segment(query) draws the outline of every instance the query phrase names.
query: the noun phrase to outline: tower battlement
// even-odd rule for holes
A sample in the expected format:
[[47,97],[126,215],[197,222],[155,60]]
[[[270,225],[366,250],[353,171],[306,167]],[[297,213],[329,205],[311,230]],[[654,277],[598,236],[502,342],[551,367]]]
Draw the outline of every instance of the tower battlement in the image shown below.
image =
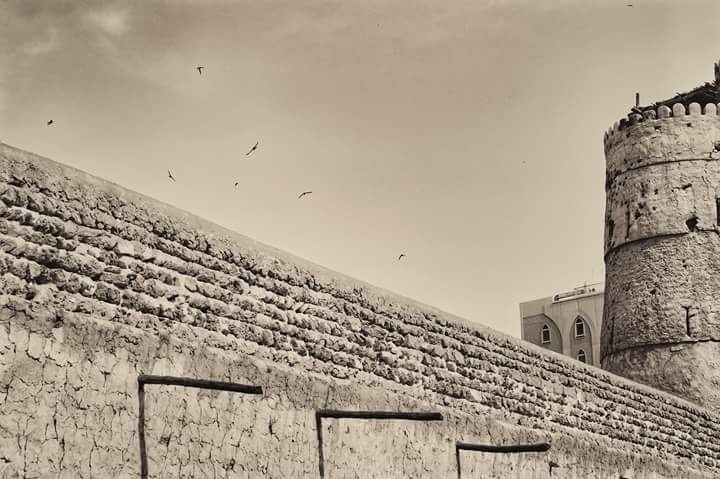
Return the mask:
[[663,124],[657,122],[658,120],[681,121],[689,116],[706,116],[712,119],[717,119],[720,108],[720,103],[707,103],[703,105],[697,102],[691,102],[688,105],[678,102],[671,105],[662,104],[648,108],[639,113],[630,113],[625,117],[615,122],[607,131],[604,135],[605,153],[627,137],[627,130],[631,127],[642,124],[654,126]]
[[[686,115],[717,115],[720,110],[720,62],[715,62],[714,67],[714,82],[708,82],[685,93],[678,93],[672,98],[643,107],[637,104],[626,116],[618,121],[605,133],[604,140],[606,152],[613,144],[613,140],[628,127],[647,120],[652,120],[682,117]],[[636,101],[639,101],[639,93],[636,93]]]

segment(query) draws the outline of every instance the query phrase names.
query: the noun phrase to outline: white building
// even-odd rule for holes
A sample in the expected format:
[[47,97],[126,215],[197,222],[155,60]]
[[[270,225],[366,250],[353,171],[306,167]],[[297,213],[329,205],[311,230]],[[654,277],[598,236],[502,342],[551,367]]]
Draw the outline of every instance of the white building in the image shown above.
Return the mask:
[[579,287],[567,292],[558,293],[548,297],[520,303],[522,339],[595,366],[600,366],[600,337],[603,311],[604,283],[596,283]]

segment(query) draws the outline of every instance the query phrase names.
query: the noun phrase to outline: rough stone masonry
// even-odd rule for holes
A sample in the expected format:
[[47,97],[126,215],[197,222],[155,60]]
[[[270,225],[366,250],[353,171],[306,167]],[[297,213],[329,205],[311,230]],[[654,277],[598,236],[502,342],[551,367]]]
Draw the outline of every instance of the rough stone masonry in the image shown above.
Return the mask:
[[601,355],[603,368],[642,383],[673,393],[716,411],[720,411],[720,220],[720,120],[718,105],[693,103],[687,106],[677,103],[671,108],[665,105],[632,115],[608,133],[605,143],[607,162],[607,197],[605,243],[606,283]]
[[[720,415],[697,404],[583,364],[324,269],[87,174],[0,143],[0,478],[140,478],[144,462],[148,477],[295,478],[325,478],[715,478],[720,476]],[[158,383],[138,384],[141,374],[256,386],[262,395]],[[440,420],[365,419],[356,417],[321,417],[318,411],[376,413],[440,415]],[[512,448],[545,444],[550,447],[521,452],[462,449],[461,444]],[[707,223],[700,211],[698,228]]]

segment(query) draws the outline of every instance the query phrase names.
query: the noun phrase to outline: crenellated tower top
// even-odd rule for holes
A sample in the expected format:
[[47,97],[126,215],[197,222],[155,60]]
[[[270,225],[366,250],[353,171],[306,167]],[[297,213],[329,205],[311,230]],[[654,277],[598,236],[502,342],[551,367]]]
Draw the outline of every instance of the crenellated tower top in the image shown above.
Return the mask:
[[720,60],[714,64],[714,80],[685,93],[678,93],[671,98],[645,106],[639,106],[639,95],[636,93],[636,104],[625,117],[616,122],[606,133],[604,138],[606,152],[612,143],[611,138],[629,126],[646,120],[670,118],[690,114],[704,114],[717,115],[720,110]]

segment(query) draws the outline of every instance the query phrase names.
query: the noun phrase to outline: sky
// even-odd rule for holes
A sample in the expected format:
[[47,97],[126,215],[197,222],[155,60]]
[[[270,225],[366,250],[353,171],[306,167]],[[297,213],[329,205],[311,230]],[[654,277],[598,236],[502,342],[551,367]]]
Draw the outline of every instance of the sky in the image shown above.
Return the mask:
[[[713,63],[720,58],[720,3],[715,0],[447,0],[80,1],[0,0],[0,141],[59,161],[171,204],[250,237],[316,263],[515,336],[520,334],[519,303],[603,280],[604,170],[603,133],[634,105],[636,91],[645,105],[713,80]],[[244,155],[257,140],[260,146],[251,156]],[[314,192],[298,201],[301,191]],[[167,179],[168,168],[178,182]]]

